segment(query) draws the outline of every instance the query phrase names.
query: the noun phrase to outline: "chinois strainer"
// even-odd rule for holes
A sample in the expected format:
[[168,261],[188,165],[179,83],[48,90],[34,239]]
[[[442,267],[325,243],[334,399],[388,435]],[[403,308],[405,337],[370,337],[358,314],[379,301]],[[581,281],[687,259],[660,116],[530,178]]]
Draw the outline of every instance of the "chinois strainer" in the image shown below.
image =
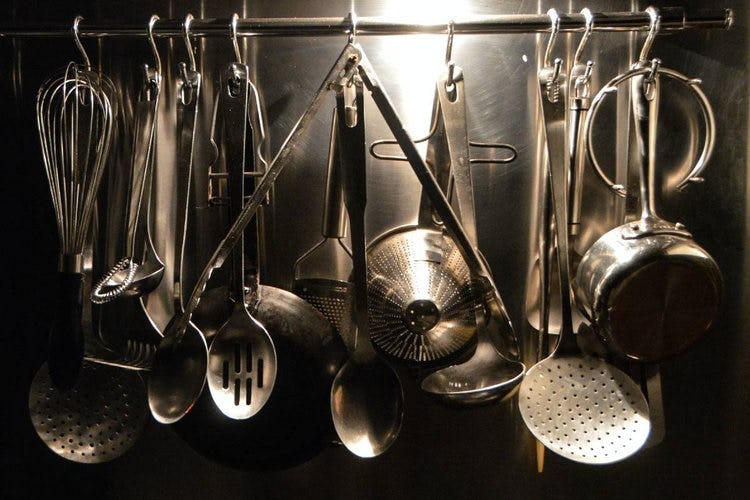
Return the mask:
[[[471,285],[471,274],[463,257],[452,239],[444,233],[442,225],[433,212],[429,199],[423,191],[420,203],[417,227],[398,228],[383,235],[373,242],[368,253],[368,281],[371,341],[386,354],[411,362],[430,362],[443,359],[464,348],[476,333],[475,302]],[[448,190],[451,174],[451,162],[439,100],[436,93],[433,109],[435,128],[428,141],[427,161],[444,193]]]
[[322,225],[322,240],[296,260],[294,267],[294,279],[292,285],[292,291],[313,306],[327,318],[339,335],[342,331],[342,321],[350,314],[352,286],[348,279],[352,269],[351,252],[343,242],[346,232],[346,217],[341,180],[341,166],[339,156],[338,119],[334,108],[328,157],[325,200]]
[[144,383],[136,371],[117,368],[84,360],[79,376],[71,390],[58,390],[51,382],[46,362],[38,371],[31,385],[28,404],[32,423],[38,435],[51,451],[68,460],[80,463],[100,463],[110,461],[120,456],[130,449],[139,436],[147,420],[148,413]]

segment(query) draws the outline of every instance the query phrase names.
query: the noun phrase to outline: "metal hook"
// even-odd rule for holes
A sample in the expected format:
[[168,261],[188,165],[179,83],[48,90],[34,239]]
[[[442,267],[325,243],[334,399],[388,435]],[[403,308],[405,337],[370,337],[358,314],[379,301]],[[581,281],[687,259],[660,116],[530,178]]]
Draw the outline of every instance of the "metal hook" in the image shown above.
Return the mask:
[[189,69],[194,72],[196,71],[196,63],[193,50],[192,44],[190,38],[190,25],[194,18],[192,14],[188,13],[183,24],[184,38],[185,43],[188,54],[189,62]]
[[547,13],[550,19],[551,25],[551,32],[545,52],[544,57],[544,67],[551,67],[552,65],[550,61],[551,52],[560,30],[560,18],[559,14],[557,10],[553,8],[550,8]]
[[573,63],[574,66],[578,64],[580,60],[584,47],[588,41],[592,33],[593,28],[594,24],[594,17],[592,13],[588,8],[581,9],[581,13],[584,17],[585,21],[585,28],[584,33],[578,45],[574,56]]
[[91,62],[81,42],[79,35],[79,26],[80,22],[84,19],[82,15],[77,15],[74,20],[72,30],[75,43],[84,61],[86,68],[91,68]]
[[649,14],[650,20],[649,31],[639,56],[639,62],[646,61],[651,48],[656,37],[660,29],[660,17],[659,10],[653,6],[649,6],[645,11]]
[[153,29],[156,23],[160,18],[160,16],[153,14],[149,20],[148,27],[148,36],[151,47],[153,54],[156,66],[156,70],[158,74],[162,74],[162,64],[158,50],[155,41],[153,33]]
[[356,41],[357,19],[357,15],[353,12],[349,13],[350,26],[348,40],[348,44],[354,44]]
[[448,66],[448,77],[446,82],[446,86],[449,90],[453,88],[455,84],[454,75],[455,69],[455,65],[452,61],[452,55],[453,41],[455,28],[455,24],[452,19],[448,24],[447,33],[448,31],[448,37],[446,47],[445,62]]
[[234,50],[237,64],[244,64],[242,56],[240,50],[237,38],[237,28],[239,17],[238,13],[234,13],[231,18],[230,31],[230,36],[232,40]]

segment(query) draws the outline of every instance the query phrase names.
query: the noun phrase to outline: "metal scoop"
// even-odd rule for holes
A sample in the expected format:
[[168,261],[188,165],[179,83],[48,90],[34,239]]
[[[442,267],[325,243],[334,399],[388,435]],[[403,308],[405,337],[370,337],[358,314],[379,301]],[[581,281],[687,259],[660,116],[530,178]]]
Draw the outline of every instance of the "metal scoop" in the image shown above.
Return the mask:
[[542,104],[549,159],[549,175],[556,225],[562,320],[558,344],[550,356],[532,367],[521,384],[519,398],[519,409],[527,427],[544,446],[560,455],[577,462],[595,464],[616,462],[630,456],[643,446],[648,436],[650,428],[648,405],[638,385],[624,373],[602,359],[583,355],[578,346],[573,329],[569,268],[567,182],[565,124],[565,75],[561,73],[562,60],[556,59],[554,68],[547,65],[539,71],[540,100]]
[[[253,317],[259,302],[257,274],[251,279],[247,292],[245,288],[244,255],[244,243],[241,235],[232,253],[233,274],[230,295],[234,302],[233,313],[217,332],[210,346],[207,379],[212,398],[217,406],[226,416],[236,419],[250,418],[262,409],[271,395],[276,380],[277,356],[273,340],[264,326]],[[220,101],[221,113],[224,119],[225,152],[228,175],[228,189],[230,197],[230,208],[233,218],[241,213],[244,200],[244,186],[246,141],[251,141],[247,128],[248,86],[249,70],[247,66],[239,63],[231,63],[221,89]],[[246,295],[250,302],[246,305]]]
[[331,390],[331,410],[334,426],[339,437],[349,451],[360,457],[373,457],[384,453],[395,441],[400,431],[403,414],[403,393],[400,381],[394,370],[378,356],[371,344],[368,331],[367,266],[365,231],[366,179],[365,130],[364,100],[361,82],[356,77],[336,95],[340,138],[342,142],[341,162],[344,167],[345,202],[349,215],[352,236],[354,289],[353,306],[354,345],[349,359],[336,375]]
[[[327,318],[340,336],[342,332],[342,322],[347,315],[351,300],[351,284],[348,280],[351,270],[351,252],[343,242],[346,232],[346,214],[341,183],[341,166],[339,157],[338,118],[334,108],[331,129],[331,135],[329,144],[325,201],[322,225],[322,240],[311,249],[298,258],[294,266],[293,292],[311,304]],[[320,268],[327,270],[325,275],[320,274]]]

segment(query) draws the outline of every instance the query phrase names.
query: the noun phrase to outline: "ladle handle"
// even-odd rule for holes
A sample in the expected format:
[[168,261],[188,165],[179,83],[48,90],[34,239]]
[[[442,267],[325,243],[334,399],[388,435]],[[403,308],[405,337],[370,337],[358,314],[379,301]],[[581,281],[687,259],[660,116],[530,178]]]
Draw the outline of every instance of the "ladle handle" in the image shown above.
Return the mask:
[[48,361],[50,378],[54,386],[62,390],[69,389],[74,386],[80,370],[84,352],[84,334],[82,324],[83,275],[79,272],[59,271],[59,284],[56,297],[54,322],[50,334],[50,349]]
[[340,147],[338,133],[338,115],[335,107],[332,114],[332,121],[328,155],[325,199],[322,226],[322,236],[326,238],[333,238],[340,239],[346,236],[346,208],[344,204],[344,194],[342,184],[342,168],[340,158]]
[[176,179],[176,192],[175,251],[174,256],[175,264],[173,274],[175,309],[176,314],[184,311],[183,294],[184,279],[182,271],[184,258],[185,240],[187,229],[188,214],[190,210],[190,196],[193,160],[193,152],[201,82],[201,74],[183,67],[182,87],[177,104],[177,156]]
[[[566,78],[563,73],[553,67],[545,67],[538,72],[539,94],[543,115],[545,135],[548,154],[548,169],[550,196],[552,203],[556,230],[558,265],[561,299],[561,330],[555,354],[578,350],[573,330],[569,261],[568,222],[568,196],[569,186],[568,169],[570,165],[570,158],[568,154],[568,137],[566,133],[566,99],[567,87],[565,83]],[[563,63],[556,59],[555,63],[558,67]]]
[[345,200],[351,231],[354,290],[353,324],[356,328],[354,348],[352,355],[355,362],[366,363],[374,358],[376,354],[369,338],[366,237],[365,212],[367,202],[364,97],[361,83],[354,77],[351,83],[336,94],[339,136],[341,141],[341,163],[343,167],[343,179],[346,192]]
[[[451,165],[442,110],[440,104],[437,87],[433,103],[431,124],[433,124],[429,135],[425,162],[430,169],[440,188],[449,199],[451,197],[448,191],[451,177]],[[423,227],[437,227],[439,219],[425,190],[422,188],[418,216],[418,226]]]
[[636,136],[638,144],[640,179],[641,219],[658,219],[655,209],[655,159],[657,132],[659,92],[659,59],[654,59],[651,63],[651,72],[633,77],[631,81],[631,98],[635,123],[637,130]]

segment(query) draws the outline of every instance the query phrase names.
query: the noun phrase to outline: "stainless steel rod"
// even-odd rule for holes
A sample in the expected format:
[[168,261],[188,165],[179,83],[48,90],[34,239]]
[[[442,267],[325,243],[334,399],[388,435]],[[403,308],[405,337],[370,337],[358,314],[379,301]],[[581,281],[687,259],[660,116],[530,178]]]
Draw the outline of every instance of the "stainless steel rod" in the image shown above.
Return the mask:
[[[330,17],[310,18],[251,18],[239,20],[237,35],[245,37],[274,36],[332,36],[348,34],[352,27],[351,15],[343,18]],[[541,33],[550,31],[550,20],[546,14],[511,14],[507,15],[479,16],[453,20],[454,32],[460,34]],[[719,9],[699,11],[689,15],[680,7],[660,8],[661,22],[660,31],[678,31],[688,29],[727,29],[733,24],[733,13],[731,9]],[[379,17],[356,18],[356,35],[446,34],[448,30],[448,20],[444,23],[406,23]],[[645,30],[649,29],[649,15],[644,12],[605,12],[594,14],[594,31],[624,31]],[[72,15],[70,25],[50,24],[21,25],[0,23],[0,37],[11,38],[31,38],[68,37],[72,35]],[[79,32],[80,37],[141,37],[147,35],[146,22],[141,25],[98,22],[87,24],[85,20],[80,23]],[[197,37],[229,37],[230,19],[195,19],[190,26],[190,33]],[[158,37],[182,37],[182,19],[164,19],[155,24],[153,34]],[[561,14],[560,31],[582,31],[585,26],[584,15],[577,13]]]

